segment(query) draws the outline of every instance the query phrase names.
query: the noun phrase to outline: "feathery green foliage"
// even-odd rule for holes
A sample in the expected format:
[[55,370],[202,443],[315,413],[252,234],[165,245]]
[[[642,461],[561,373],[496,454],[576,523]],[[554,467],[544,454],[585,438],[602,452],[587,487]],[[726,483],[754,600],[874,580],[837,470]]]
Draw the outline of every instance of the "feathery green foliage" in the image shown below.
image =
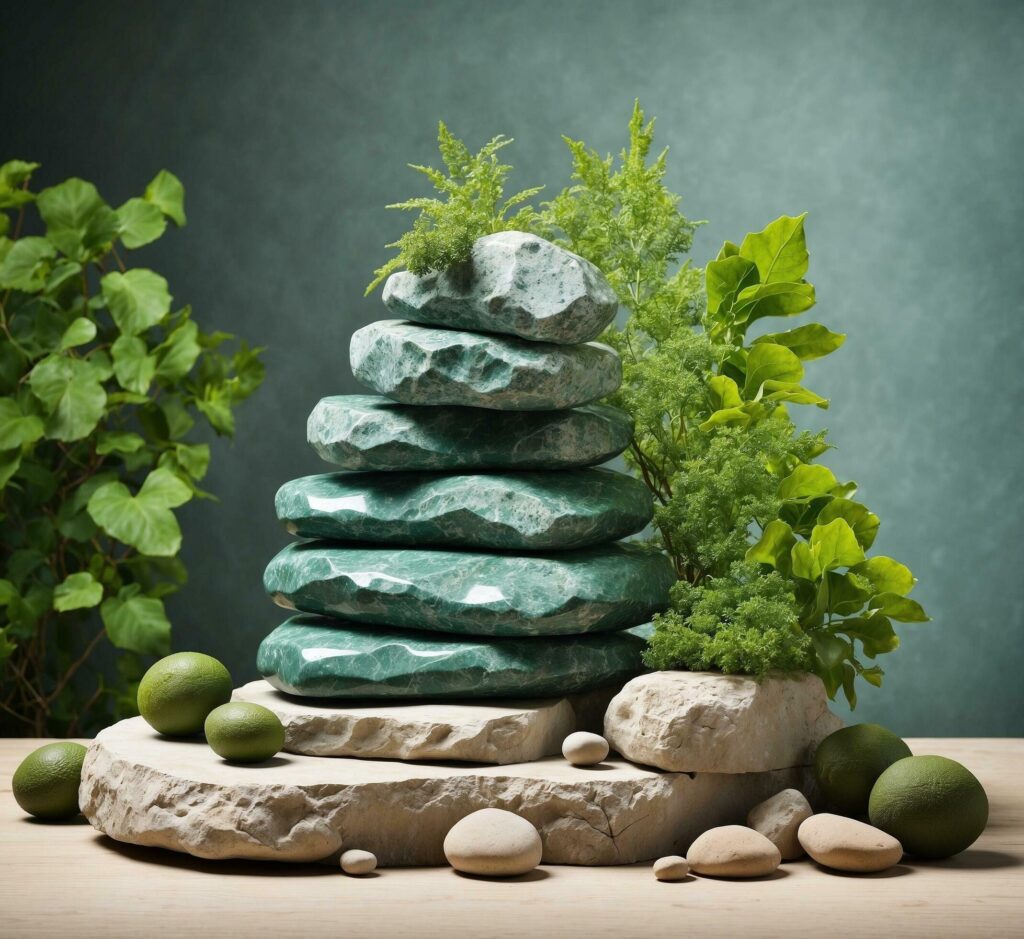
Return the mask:
[[398,248],[398,254],[375,271],[375,277],[366,289],[367,296],[394,271],[405,268],[417,274],[424,274],[432,270],[445,270],[469,260],[473,243],[481,236],[507,230],[532,230],[536,219],[536,212],[524,203],[541,191],[541,187],[525,189],[505,199],[504,185],[511,166],[498,161],[498,152],[514,141],[501,135],[495,137],[474,154],[440,122],[438,133],[439,150],[446,172],[427,166],[410,164],[411,168],[425,175],[442,198],[414,198],[386,207],[419,213],[411,229],[386,247]]
[[[89,182],[74,178],[35,193],[30,187],[35,164],[12,160],[0,167],[0,519],[0,728],[5,734],[64,735],[86,732],[135,711],[135,687],[144,670],[144,657],[169,652],[171,628],[162,599],[182,587],[188,574],[178,556],[182,535],[173,511],[194,497],[210,497],[199,487],[210,463],[210,445],[196,438],[201,419],[219,436],[234,433],[234,409],[258,387],[264,375],[260,352],[222,332],[202,332],[187,306],[173,311],[168,282],[153,270],[129,265],[132,251],[158,239],[170,222],[185,225],[184,188],[174,175],[162,170],[139,196],[114,209]],[[96,664],[104,647],[114,652],[116,679]],[[42,234],[25,234],[33,224]]]

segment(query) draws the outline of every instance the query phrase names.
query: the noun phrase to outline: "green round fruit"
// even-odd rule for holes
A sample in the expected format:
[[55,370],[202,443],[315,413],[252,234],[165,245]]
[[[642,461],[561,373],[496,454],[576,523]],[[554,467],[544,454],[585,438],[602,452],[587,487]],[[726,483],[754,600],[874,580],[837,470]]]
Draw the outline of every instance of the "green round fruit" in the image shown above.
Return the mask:
[[814,763],[816,777],[824,798],[846,815],[861,816],[867,813],[870,794],[876,780],[893,763],[911,755],[911,750],[901,738],[877,724],[859,724],[843,728],[826,737],[817,748]]
[[263,706],[246,702],[234,702],[219,706],[206,717],[205,730],[208,743],[215,753],[228,761],[251,763],[261,762],[270,759],[280,751],[285,742],[285,729],[276,714]]
[[72,742],[55,742],[38,748],[26,757],[15,771],[12,782],[13,794],[20,807],[29,814],[42,819],[64,819],[76,816],[80,810],[78,797],[83,761],[87,751],[85,746]]
[[946,858],[965,850],[979,837],[987,824],[989,807],[985,791],[978,779],[959,762],[940,756],[912,756],[894,763],[879,776],[870,795],[869,812],[871,823],[899,840],[907,853],[923,858]]
[[216,707],[230,700],[232,691],[232,682],[230,674],[224,665],[211,656],[194,652],[179,652],[168,656],[155,663],[146,673],[139,684],[137,701],[140,714],[159,733],[170,736],[189,736],[202,731],[206,717]]

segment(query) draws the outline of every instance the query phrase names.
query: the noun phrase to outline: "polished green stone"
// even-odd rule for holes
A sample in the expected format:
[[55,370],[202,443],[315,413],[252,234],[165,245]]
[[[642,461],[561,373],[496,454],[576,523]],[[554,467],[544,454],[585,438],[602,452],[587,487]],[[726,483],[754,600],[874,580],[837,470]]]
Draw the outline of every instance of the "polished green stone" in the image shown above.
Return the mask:
[[472,332],[426,327],[398,320],[375,321],[356,331],[351,340],[350,356],[353,373],[361,383],[393,400],[407,404],[468,406],[500,410],[559,410],[586,404],[614,392],[621,382],[621,364],[616,352],[604,344],[588,343],[566,346]]
[[623,411],[599,403],[562,411],[496,412],[478,408],[447,406],[419,406],[400,404],[383,397],[367,395],[346,395],[323,398],[314,408],[307,425],[308,441],[324,460],[348,470],[437,470],[503,468],[528,469],[558,469],[598,465],[620,453],[629,445],[633,428],[631,418]]
[[643,623],[667,606],[669,589],[676,579],[668,557],[641,545],[614,543],[571,551],[522,556],[461,551],[351,546],[321,541],[289,545],[270,562],[264,574],[264,588],[280,606],[365,623],[462,634],[492,636],[544,636],[617,630]]
[[576,548],[618,539],[641,530],[652,518],[652,501],[648,488],[632,477],[603,468],[573,470],[466,474],[400,473],[337,473],[303,477],[283,484],[274,499],[277,515],[289,531],[302,537],[416,546],[452,546],[507,550],[539,550]]
[[535,235],[514,231],[507,231],[484,236],[473,243],[470,261],[441,272],[433,272],[420,276],[404,270],[391,275],[384,286],[383,301],[392,312],[404,319],[450,328],[515,335],[530,340],[569,344],[594,340],[614,318],[618,305],[615,293],[601,272],[590,262]]
[[281,692],[310,697],[397,699],[517,698],[568,694],[625,681],[644,670],[641,656],[651,629],[650,624],[619,632],[595,636],[513,639],[457,638],[377,626],[368,626],[310,616],[296,616],[283,623],[261,642],[256,663],[262,676]]

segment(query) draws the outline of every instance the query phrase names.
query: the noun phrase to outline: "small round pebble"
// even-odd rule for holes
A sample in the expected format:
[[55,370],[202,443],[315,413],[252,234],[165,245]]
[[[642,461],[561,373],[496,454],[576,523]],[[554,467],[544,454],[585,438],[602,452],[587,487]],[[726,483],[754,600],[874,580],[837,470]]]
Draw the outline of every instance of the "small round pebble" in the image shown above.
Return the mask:
[[900,861],[903,853],[901,844],[897,839],[872,826],[854,819],[828,813],[815,814],[802,823],[798,831],[799,843],[813,859],[824,866],[845,872],[866,873],[882,871],[891,867]]
[[486,808],[467,815],[450,829],[444,841],[443,848],[445,855],[452,867],[461,872],[475,875],[499,877],[524,874],[532,870],[540,863],[542,855],[542,841],[536,828],[526,819],[505,810]]
[[752,877],[765,876],[774,872],[782,861],[779,849],[765,836],[747,827],[736,825],[727,825],[708,830],[694,841],[687,852],[687,859],[692,870],[698,874],[717,877]]
[[562,751],[564,758],[574,766],[591,766],[601,763],[609,755],[609,745],[606,739],[598,734],[582,731],[578,731],[567,736],[562,745]]
[[686,879],[689,873],[689,865],[686,858],[674,855],[660,858],[653,863],[653,872],[656,879],[663,882],[674,882]]
[[377,859],[375,855],[368,851],[353,849],[345,851],[341,856],[340,861],[341,869],[347,874],[356,876],[369,874],[377,868]]

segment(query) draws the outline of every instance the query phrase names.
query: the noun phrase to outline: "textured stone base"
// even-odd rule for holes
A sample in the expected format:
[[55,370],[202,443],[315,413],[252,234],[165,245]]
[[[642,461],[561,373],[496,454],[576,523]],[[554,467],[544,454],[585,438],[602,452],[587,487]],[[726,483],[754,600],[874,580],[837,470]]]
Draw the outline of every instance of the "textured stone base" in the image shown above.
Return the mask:
[[302,861],[333,858],[343,847],[372,851],[383,866],[427,866],[444,864],[443,839],[452,826],[470,812],[486,807],[503,808],[524,816],[537,827],[543,839],[545,864],[623,865],[685,851],[693,839],[709,827],[742,820],[751,806],[785,787],[801,787],[803,769],[731,776],[658,773],[615,760],[591,769],[575,768],[560,758],[500,767],[463,766],[285,755],[263,764],[243,766],[224,763],[201,741],[172,741],[160,737],[139,717],[106,728],[90,746],[85,762],[80,795],[83,812],[95,828],[122,842],[161,847],[213,859],[234,857]]
[[505,764],[527,762],[558,754],[565,736],[577,730],[601,731],[604,712],[618,686],[569,697],[529,701],[431,702],[387,705],[380,702],[351,702],[293,697],[283,694],[264,681],[254,681],[234,691],[234,700],[253,702],[274,711],[285,726],[287,752],[314,756],[353,757],[404,760],[451,760]]

